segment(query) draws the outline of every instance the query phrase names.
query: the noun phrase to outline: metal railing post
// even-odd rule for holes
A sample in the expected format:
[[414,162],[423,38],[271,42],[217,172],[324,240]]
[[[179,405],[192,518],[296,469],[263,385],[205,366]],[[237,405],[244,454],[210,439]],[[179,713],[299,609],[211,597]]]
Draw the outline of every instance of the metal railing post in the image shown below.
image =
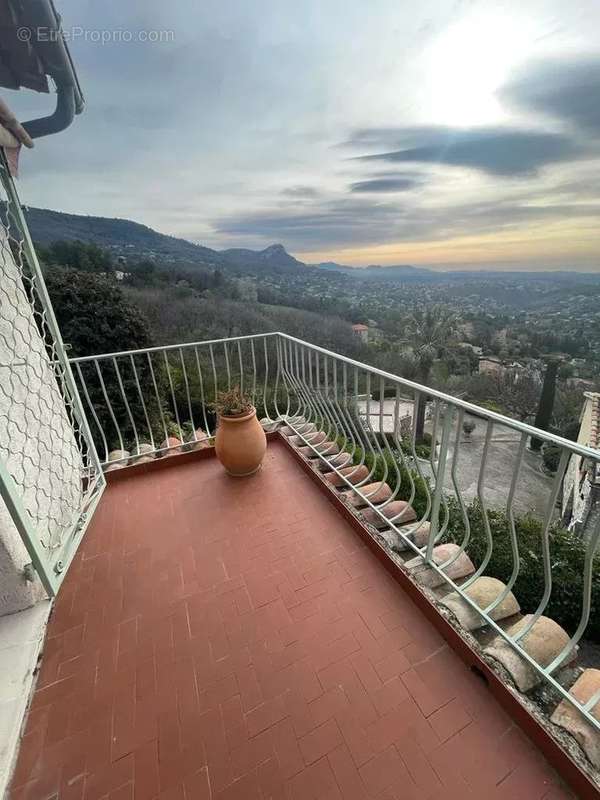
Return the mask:
[[[447,403],[444,410],[444,417],[437,468],[436,483],[432,501],[432,506],[430,522],[430,529],[426,552],[426,561],[431,563],[433,555],[433,549],[439,529],[439,521],[440,509],[443,497],[444,482],[450,438],[453,421],[454,411]],[[436,441],[431,442],[432,449],[436,447]]]

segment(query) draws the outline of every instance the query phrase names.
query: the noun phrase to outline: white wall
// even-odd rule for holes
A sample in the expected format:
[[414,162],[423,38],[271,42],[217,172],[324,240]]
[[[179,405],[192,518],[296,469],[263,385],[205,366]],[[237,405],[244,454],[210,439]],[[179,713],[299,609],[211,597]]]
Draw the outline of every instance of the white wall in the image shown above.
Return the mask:
[[[0,457],[22,491],[22,500],[46,547],[53,547],[62,539],[64,527],[72,520],[81,503],[81,479],[82,461],[56,379],[20,278],[19,271],[8,245],[4,231],[0,229]],[[5,505],[0,497],[0,616],[18,611],[35,603],[44,593],[39,581],[27,582],[23,576],[23,567],[31,561]]]
[[[576,530],[581,531],[585,525],[592,501],[590,480],[588,475],[583,475],[581,470],[587,468],[580,456],[573,454],[570,459],[565,475],[563,486],[563,499],[562,503],[563,513],[571,506],[570,516],[564,520],[570,530]],[[594,406],[596,394],[586,392],[584,405],[581,416],[580,432],[578,438],[578,443],[587,446],[595,446],[592,442],[592,434]]]

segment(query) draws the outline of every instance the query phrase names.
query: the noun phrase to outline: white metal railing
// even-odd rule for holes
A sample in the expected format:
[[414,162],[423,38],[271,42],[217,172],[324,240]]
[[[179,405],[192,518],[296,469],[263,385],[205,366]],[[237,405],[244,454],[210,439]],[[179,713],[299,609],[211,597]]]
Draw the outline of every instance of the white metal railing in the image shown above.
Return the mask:
[[[595,696],[581,705],[555,677],[584,634],[590,620],[593,562],[600,534],[599,526],[587,540],[581,578],[580,614],[567,644],[549,665],[540,664],[523,649],[522,640],[549,607],[554,586],[551,539],[557,517],[556,504],[569,460],[574,454],[598,465],[600,452],[279,332],[71,359],[106,466],[114,448],[133,452],[115,454],[117,464],[146,453],[157,455],[209,443],[217,424],[209,406],[218,391],[238,384],[253,397],[260,416],[271,422],[287,422],[314,457],[329,463],[344,485],[358,493],[366,506],[397,534],[405,548],[421,558],[562,697],[573,703],[593,726],[600,727],[591,711],[600,698]],[[541,523],[539,549],[543,590],[527,624],[511,636],[490,615],[516,586],[524,555],[515,516],[529,501]],[[500,498],[508,523],[512,568],[504,590],[484,609],[465,591],[482,575],[488,575],[495,544],[490,517]],[[449,578],[446,571],[462,554],[470,552],[474,539],[468,507],[471,500],[477,500],[483,524],[484,547],[475,572],[461,584]],[[425,401],[429,405],[431,445],[429,459],[420,458],[417,437],[417,413],[413,413],[410,433],[400,430],[407,403],[415,410]],[[531,436],[561,448],[559,467],[551,479],[536,473],[536,462],[526,446]],[[435,545],[448,539],[452,520],[461,522],[457,549],[444,564],[433,559]],[[366,464],[368,473],[360,481],[352,480],[359,472],[344,473],[332,449],[352,453],[355,470]],[[406,507],[394,517],[384,512],[395,499],[404,499],[419,512],[417,521],[406,527]],[[476,441],[465,438],[463,427],[466,415],[475,420],[480,429]],[[305,423],[314,423],[333,448],[313,441]],[[422,547],[414,543],[414,532],[429,524],[428,538]],[[390,497],[375,503],[377,489],[386,482],[393,488]],[[366,493],[363,489],[373,483],[377,485]]]
[[120,464],[144,455],[163,455],[175,450],[185,450],[209,443],[215,432],[216,418],[210,407],[219,392],[237,385],[251,397],[259,412],[274,423],[278,415],[277,394],[282,399],[287,389],[281,380],[277,341],[274,334],[263,334],[75,358],[71,360],[104,464]]

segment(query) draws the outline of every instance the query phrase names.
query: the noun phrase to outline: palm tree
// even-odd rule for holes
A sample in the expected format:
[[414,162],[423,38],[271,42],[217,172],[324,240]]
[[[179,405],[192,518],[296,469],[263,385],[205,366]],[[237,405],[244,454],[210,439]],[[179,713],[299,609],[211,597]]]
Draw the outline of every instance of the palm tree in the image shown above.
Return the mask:
[[[405,322],[405,330],[403,338],[404,343],[410,346],[419,382],[424,385],[428,385],[433,365],[435,360],[442,357],[455,337],[457,328],[457,317],[455,313],[443,305],[436,305],[421,309],[414,309]],[[425,394],[420,394],[417,402],[416,413],[416,441],[423,441],[426,403],[428,398]]]

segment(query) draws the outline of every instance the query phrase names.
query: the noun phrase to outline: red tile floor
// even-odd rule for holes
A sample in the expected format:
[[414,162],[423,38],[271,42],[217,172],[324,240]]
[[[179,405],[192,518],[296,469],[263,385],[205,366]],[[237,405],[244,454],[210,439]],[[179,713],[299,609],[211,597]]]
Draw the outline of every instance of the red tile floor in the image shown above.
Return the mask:
[[494,798],[559,800],[570,796],[551,767],[502,710],[479,679],[465,667],[280,443],[270,444],[263,472],[246,481],[229,478],[214,459],[181,463],[115,483],[108,488],[57,601],[48,632],[41,669],[12,786],[12,800],[161,800],[358,799]]

